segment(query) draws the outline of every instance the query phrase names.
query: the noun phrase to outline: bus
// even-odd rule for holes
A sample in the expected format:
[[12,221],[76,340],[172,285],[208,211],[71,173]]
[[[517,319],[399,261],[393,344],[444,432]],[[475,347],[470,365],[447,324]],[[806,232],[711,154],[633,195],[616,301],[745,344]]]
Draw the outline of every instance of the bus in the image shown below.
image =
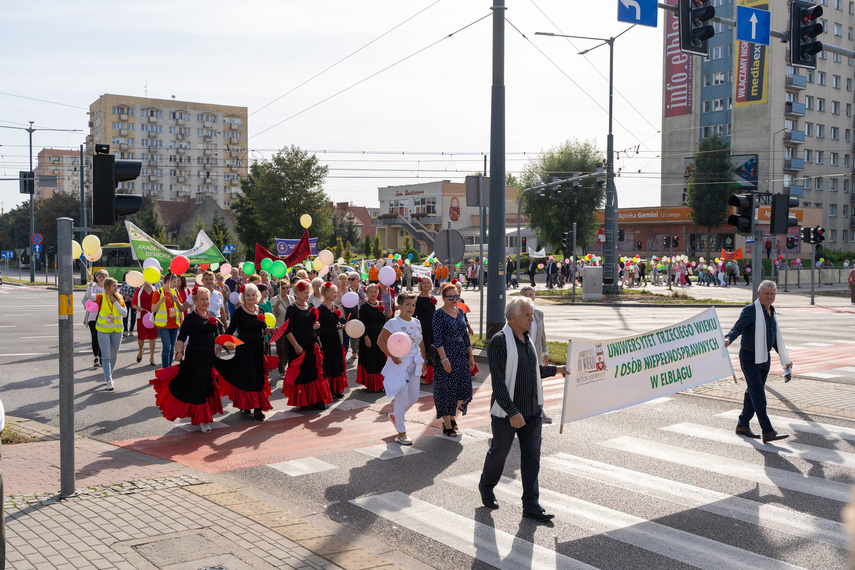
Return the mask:
[[106,270],[109,276],[115,279],[121,284],[126,271],[135,270],[141,271],[141,264],[133,259],[130,243],[110,243],[112,244],[102,245],[102,256],[98,261],[93,262],[91,270],[92,275],[99,270],[103,269]]

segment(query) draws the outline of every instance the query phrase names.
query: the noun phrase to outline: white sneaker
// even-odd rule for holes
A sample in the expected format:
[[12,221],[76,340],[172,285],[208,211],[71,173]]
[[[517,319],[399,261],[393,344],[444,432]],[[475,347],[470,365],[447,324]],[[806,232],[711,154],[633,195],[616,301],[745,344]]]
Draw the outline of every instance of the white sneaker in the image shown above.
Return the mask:
[[401,445],[408,446],[414,445],[412,439],[405,435],[403,436],[398,435],[400,436],[397,436],[395,441]]
[[112,380],[111,380],[107,382],[106,389],[109,391],[113,391],[114,389],[114,384]]
[[210,433],[212,432],[212,428],[211,424],[205,423],[201,423],[200,426],[200,430],[204,433]]

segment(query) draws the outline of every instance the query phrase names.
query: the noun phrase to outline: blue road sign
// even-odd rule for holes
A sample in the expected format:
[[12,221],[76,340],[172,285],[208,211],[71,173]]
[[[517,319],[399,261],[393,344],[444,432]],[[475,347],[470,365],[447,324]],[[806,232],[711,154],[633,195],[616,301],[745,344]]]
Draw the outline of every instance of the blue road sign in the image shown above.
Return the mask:
[[40,244],[35,244],[34,243],[33,248],[34,253],[41,253],[42,251],[42,245]]
[[736,23],[737,21],[737,39],[741,41],[754,43],[768,46],[770,42],[771,15],[769,11],[752,8],[744,6],[737,6]]
[[658,19],[658,0],[618,0],[618,13],[617,17],[618,21],[652,27],[657,27]]
[[43,242],[43,238],[42,234],[38,233],[34,233],[32,237],[32,243],[35,244],[40,244]]
[[2,250],[4,251],[0,251],[0,259],[14,259],[14,251],[12,250]]
[[226,255],[233,253],[236,249],[235,245],[233,244],[227,244],[223,246],[222,251],[223,254]]

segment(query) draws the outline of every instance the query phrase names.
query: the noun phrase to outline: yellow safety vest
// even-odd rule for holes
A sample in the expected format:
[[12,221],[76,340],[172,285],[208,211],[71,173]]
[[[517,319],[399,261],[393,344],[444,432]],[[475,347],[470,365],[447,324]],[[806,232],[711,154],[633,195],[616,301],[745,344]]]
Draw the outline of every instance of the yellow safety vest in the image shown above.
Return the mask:
[[153,320],[156,327],[163,328],[167,326],[170,314],[176,322],[178,321],[177,308],[175,304],[168,295],[166,295],[162,287],[160,291],[161,298],[165,299],[158,310],[153,316]]
[[101,304],[98,313],[95,327],[97,331],[105,333],[122,332],[123,328],[123,318],[119,312],[116,304],[111,302],[105,292],[102,296]]

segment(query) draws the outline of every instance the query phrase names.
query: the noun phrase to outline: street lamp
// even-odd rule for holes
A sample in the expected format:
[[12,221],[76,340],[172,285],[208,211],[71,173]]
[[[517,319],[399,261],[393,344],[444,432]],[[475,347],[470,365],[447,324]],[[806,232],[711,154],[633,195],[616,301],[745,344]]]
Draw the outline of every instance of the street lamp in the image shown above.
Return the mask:
[[614,69],[614,41],[635,26],[631,26],[618,35],[610,38],[605,38],[567,35],[548,32],[536,32],[535,35],[601,41],[602,43],[578,53],[583,55],[603,45],[609,45],[609,95],[606,176],[605,231],[606,237],[606,244],[604,248],[604,284],[611,284],[617,287],[615,276],[615,267],[617,256],[617,217],[618,201],[614,179],[613,97],[614,89],[613,73]]

